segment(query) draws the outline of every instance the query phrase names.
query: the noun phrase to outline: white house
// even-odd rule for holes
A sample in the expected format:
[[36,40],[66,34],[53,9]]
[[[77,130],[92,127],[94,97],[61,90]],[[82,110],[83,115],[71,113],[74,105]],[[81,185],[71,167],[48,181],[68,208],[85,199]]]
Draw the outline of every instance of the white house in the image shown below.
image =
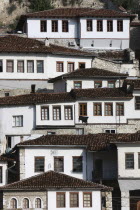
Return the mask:
[[21,17],[22,28],[20,22],[19,23],[21,30],[26,33],[29,38],[43,39],[47,38],[56,42],[67,44],[72,47],[79,45],[84,48],[93,49],[106,49],[110,50],[115,49],[120,49],[120,50],[129,48],[130,32],[130,21],[136,16],[130,14],[117,11],[113,10],[109,10],[101,9],[97,10],[90,8],[60,8],[56,9],[50,10],[45,11],[30,13]]

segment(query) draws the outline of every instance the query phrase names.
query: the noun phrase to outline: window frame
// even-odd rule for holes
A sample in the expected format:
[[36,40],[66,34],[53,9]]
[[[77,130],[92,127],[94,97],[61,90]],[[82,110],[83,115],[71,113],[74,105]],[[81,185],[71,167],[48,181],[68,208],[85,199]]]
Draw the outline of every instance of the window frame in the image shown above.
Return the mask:
[[[29,198],[24,198],[22,202],[22,207],[23,209],[29,209],[30,207],[30,202]],[[26,208],[25,205],[24,201],[28,201],[28,207]]]
[[[113,32],[113,20],[107,20],[107,32]],[[110,24],[111,22],[111,26]]]
[[[54,156],[54,171],[60,173],[58,172],[63,173],[64,171],[64,156]],[[62,159],[62,164],[63,162],[62,166],[62,170],[57,170],[59,169],[56,170],[55,164],[55,160],[59,160],[57,159]],[[60,167],[59,166],[59,168],[60,168]]]
[[[64,62],[62,61],[56,61],[56,72],[65,72],[64,71]],[[59,71],[58,70],[58,64],[62,64],[62,71],[60,71],[60,65],[59,67]]]
[[[83,207],[86,208],[91,208],[92,206],[92,192],[83,192]],[[85,206],[84,203],[85,199],[84,201],[84,195],[86,194],[90,194],[90,206]],[[86,199],[86,201],[87,201],[87,200]]]
[[[69,120],[73,120],[73,106],[71,105],[65,105],[64,108],[64,116],[65,120]],[[68,119],[66,119],[66,108],[70,108],[71,110],[71,117],[69,118],[69,114],[67,114],[68,118]]]
[[[44,72],[44,60],[38,60],[36,61],[37,73],[45,73]],[[42,64],[42,71],[40,72],[38,70],[38,62],[41,62]]]
[[[47,120],[49,120],[49,116],[50,118],[49,113],[49,106],[41,106],[41,119],[42,121]],[[43,109],[47,109],[47,114],[48,118],[46,119],[45,112],[44,112],[43,116],[44,114],[44,119],[42,117],[42,111]]]
[[[97,32],[103,32],[103,20],[97,20]],[[101,23],[101,25],[98,24]]]
[[[70,192],[70,203],[69,201],[70,205],[70,208],[79,208],[79,192]],[[72,194],[76,194],[77,196],[77,206],[71,206],[71,196]]]
[[0,73],[4,72],[3,71],[3,61],[4,60],[0,59],[0,63],[1,63],[0,67],[1,69]]
[[[61,120],[61,106],[57,105],[59,106],[54,106],[52,107],[53,115],[53,120],[54,120],[56,121]],[[55,108],[59,108],[59,119],[54,119],[54,110]],[[55,115],[57,116],[57,114]],[[56,118],[57,118],[58,117],[56,117]]]
[[[136,98],[139,98],[139,102],[140,100],[140,96],[135,96],[135,102],[134,100],[135,106],[135,110],[140,110],[140,101],[139,103],[136,103]],[[139,105],[139,108],[136,107],[138,107]]]
[[0,166],[0,182],[2,185],[3,181],[3,166]]
[[[116,130],[117,129],[106,128],[105,130],[104,128],[104,133],[107,133],[112,134],[116,133]],[[108,130],[111,132],[106,132]],[[115,131],[114,133],[110,131]]]
[[[18,207],[18,203],[16,198],[11,198],[10,203],[10,208],[13,209],[17,209]],[[11,202],[15,202],[16,203],[11,203]]]
[[[72,156],[72,172],[75,173],[82,173],[83,171],[83,156]],[[75,170],[76,167],[74,167],[74,158],[81,159],[81,165],[82,163],[81,168],[81,170],[77,170],[79,171]]]
[[[38,197],[36,198],[35,199],[35,208],[40,209],[42,208],[42,199]],[[40,203],[39,202],[40,206],[39,204],[40,207],[38,207],[38,199]]]
[[[94,102],[93,105],[93,115],[96,116],[102,116],[102,104],[100,101],[99,103],[97,102],[98,103]],[[99,104],[100,106],[100,112],[101,114],[98,115],[98,108]],[[97,109],[95,112],[95,108],[97,106],[96,110]],[[96,112],[97,114],[95,114]]]
[[140,169],[140,152],[138,152],[138,169]]
[[[69,21],[67,20],[62,20],[62,32],[64,33],[68,33],[69,31]],[[67,24],[67,25],[64,24],[68,23]]]
[[[116,86],[116,81],[113,81],[109,80],[108,83],[108,88],[115,88]],[[110,84],[113,84],[115,86],[113,87],[109,87]]]
[[[34,60],[27,60],[27,73],[34,73]],[[29,72],[28,65],[29,62],[32,62],[33,66],[33,71],[31,72]]]
[[[82,89],[82,81],[73,81],[74,86],[73,84],[74,88],[75,89]],[[79,83],[80,84],[80,88],[76,88],[75,86],[76,82],[78,84]]]
[[[45,172],[45,156],[34,156],[34,173],[41,173]],[[36,159],[43,159],[44,167],[43,165],[44,169],[42,170],[36,170]]]
[[[24,73],[25,63],[24,65],[24,60],[17,60],[17,73]],[[22,62],[23,64],[23,71],[18,71],[19,65],[18,67],[19,62]]]
[[[12,116],[13,120],[13,125],[12,123],[13,126],[11,127],[23,127],[23,115],[14,115]],[[16,119],[17,117],[21,117],[21,125],[17,126],[16,123]],[[14,122],[14,117],[15,119],[15,125]]]
[[[78,65],[79,69],[86,69],[86,62],[79,62]],[[80,68],[80,65],[83,64],[85,65],[85,68]]]
[[[92,19],[87,19],[87,21],[86,21],[86,30],[87,32],[92,32],[93,31],[93,20]],[[90,28],[88,29],[88,28]],[[89,29],[90,29],[90,30]]]
[[[68,60],[67,65],[67,72],[69,73],[74,72],[75,68],[75,62],[69,62]],[[73,66],[73,70],[72,71],[69,71],[69,64],[72,64]],[[71,66],[70,69],[71,70]]]
[[[40,20],[40,32],[43,33],[43,32],[47,32],[47,20]],[[44,24],[42,28],[42,23],[44,23]],[[45,26],[45,27],[44,28],[44,26]],[[43,30],[42,31],[42,29],[43,29]]]
[[[125,113],[124,106],[124,102],[117,102],[116,105],[116,116],[124,116],[124,111]],[[118,105],[120,106],[121,104],[123,107],[123,111],[121,115],[121,113],[122,109],[121,111],[119,106],[119,110],[117,109]],[[118,114],[118,112],[119,112],[119,113]]]
[[[102,86],[102,80],[98,80],[96,81],[95,79],[94,84],[94,88],[101,88]],[[99,85],[100,83],[100,87],[96,87],[97,82]]]
[[[7,60],[6,61],[6,72],[9,73],[14,73],[14,60],[10,59],[9,59]],[[8,71],[7,68],[8,70],[8,62],[12,62],[12,71]]]
[[[125,155],[125,170],[134,170],[135,168],[135,160],[134,153],[132,152],[126,152]],[[126,155],[131,155],[129,154],[133,155],[133,168],[131,168],[127,167],[127,164]]]
[[[113,116],[113,103],[107,102],[104,104],[104,116]],[[106,105],[111,105],[111,115],[109,115],[109,110],[107,110],[107,115],[106,112]]]
[[[52,32],[57,33],[58,31],[58,20],[54,20],[50,21],[52,22]],[[55,26],[55,24],[56,24],[56,25]]]
[[[87,116],[88,111],[87,108],[87,103],[79,103],[79,116]],[[83,106],[82,109],[82,115],[80,112],[80,108],[81,104],[82,106],[86,105],[86,114],[83,114],[84,110]]]
[[[56,192],[56,209],[57,208],[65,208],[66,206],[66,192]],[[64,206],[63,207],[61,206],[59,207],[58,204],[58,198],[57,200],[58,197],[57,196],[63,194],[64,196]]]

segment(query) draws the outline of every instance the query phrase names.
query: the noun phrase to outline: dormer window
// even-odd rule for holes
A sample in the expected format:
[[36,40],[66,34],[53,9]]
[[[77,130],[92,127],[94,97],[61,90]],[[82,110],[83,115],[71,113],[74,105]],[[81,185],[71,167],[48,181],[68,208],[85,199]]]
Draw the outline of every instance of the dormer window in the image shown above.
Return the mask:
[[93,27],[92,20],[87,20],[87,30],[88,32],[93,31]]

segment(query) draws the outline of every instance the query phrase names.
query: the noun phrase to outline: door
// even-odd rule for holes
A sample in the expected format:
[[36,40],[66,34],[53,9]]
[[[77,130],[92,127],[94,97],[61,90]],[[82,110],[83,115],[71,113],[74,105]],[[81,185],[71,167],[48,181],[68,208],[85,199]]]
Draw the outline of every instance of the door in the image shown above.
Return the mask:
[[95,177],[97,180],[101,180],[103,177],[103,161],[100,159],[96,159],[95,162]]

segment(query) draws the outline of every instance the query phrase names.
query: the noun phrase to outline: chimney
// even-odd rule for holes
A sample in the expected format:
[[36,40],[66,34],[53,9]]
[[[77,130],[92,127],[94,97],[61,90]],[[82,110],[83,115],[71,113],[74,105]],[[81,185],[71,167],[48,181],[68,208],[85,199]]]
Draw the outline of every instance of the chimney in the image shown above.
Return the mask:
[[49,47],[50,45],[49,39],[47,37],[45,40],[45,46]]
[[36,85],[34,84],[32,84],[31,87],[31,93],[34,94],[35,93],[35,89]]

